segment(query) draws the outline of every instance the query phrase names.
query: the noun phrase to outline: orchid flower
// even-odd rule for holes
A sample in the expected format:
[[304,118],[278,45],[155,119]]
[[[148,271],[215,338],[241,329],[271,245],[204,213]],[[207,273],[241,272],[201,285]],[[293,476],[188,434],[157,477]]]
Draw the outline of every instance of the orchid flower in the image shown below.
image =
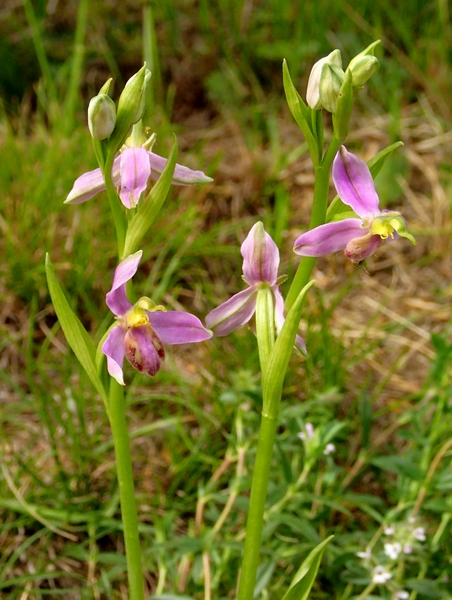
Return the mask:
[[[167,160],[151,151],[155,139],[154,134],[140,146],[132,146],[129,139],[113,162],[112,177],[114,185],[119,188],[119,194],[121,201],[126,208],[134,208],[139,202],[142,193],[146,191],[151,180],[157,180],[167,164]],[[83,174],[75,181],[72,189],[66,199],[64,204],[79,204],[87,201],[105,189],[105,182],[102,172],[99,168]],[[192,170],[187,167],[176,164],[173,177],[172,183],[176,185],[188,185],[214,181],[201,171]]]
[[[226,336],[233,330],[248,323],[256,311],[257,294],[259,289],[266,286],[270,288],[273,296],[276,332],[279,333],[284,323],[284,301],[278,286],[281,280],[278,276],[278,269],[280,260],[279,251],[271,236],[265,231],[262,223],[258,222],[253,226],[241,247],[241,253],[243,257],[243,279],[249,285],[246,289],[236,294],[208,314],[206,318],[206,324],[208,328],[213,330],[217,336]],[[301,337],[296,336],[296,345],[304,352],[306,352],[305,344]]]
[[119,384],[124,385],[123,374],[124,356],[134,368],[151,376],[157,374],[165,355],[164,344],[178,344],[198,342],[209,339],[212,335],[194,315],[179,311],[168,311],[163,307],[155,304],[148,297],[142,297],[133,306],[126,296],[126,284],[135,274],[142,256],[141,250],[123,259],[116,269],[111,290],[106,294],[106,303],[118,321],[110,330],[101,350],[107,357],[108,372]]
[[392,240],[399,236],[409,239],[412,243],[416,244],[414,237],[407,232],[405,221],[399,212],[395,211],[379,210],[379,200],[370,171],[366,163],[348,151],[342,146],[334,159],[332,173],[332,178],[341,201],[350,206],[360,218],[350,218],[321,225],[299,236],[295,242],[294,252],[302,256],[318,257],[333,253],[343,248],[346,256],[353,262],[357,263],[372,255],[384,240]]

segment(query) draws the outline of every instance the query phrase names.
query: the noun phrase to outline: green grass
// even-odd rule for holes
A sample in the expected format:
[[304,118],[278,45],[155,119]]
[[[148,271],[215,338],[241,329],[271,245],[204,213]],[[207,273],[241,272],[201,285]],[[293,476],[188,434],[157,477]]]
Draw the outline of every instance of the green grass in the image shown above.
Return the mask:
[[[400,561],[391,581],[372,590],[372,598],[391,598],[396,580],[416,598],[450,598],[451,517],[450,428],[451,420],[450,257],[450,201],[432,224],[422,220],[433,211],[427,177],[404,156],[396,173],[385,174],[390,203],[403,204],[396,175],[403,173],[419,204],[406,204],[421,233],[418,249],[399,248],[395,262],[385,250],[365,269],[351,271],[340,257],[318,262],[318,288],[310,293],[303,321],[309,358],[293,357],[286,382],[269,492],[258,599],[281,598],[304,557],[321,540],[333,533],[311,598],[358,599],[370,580],[370,570],[358,556],[372,540],[376,561],[385,562],[383,524],[406,524],[413,508],[428,537]],[[54,105],[43,102],[49,82],[41,79],[38,104],[32,109],[26,98],[1,117],[0,206],[1,250],[0,431],[0,597],[11,599],[56,597],[92,600],[125,598],[125,560],[111,435],[103,406],[66,344],[52,309],[45,280],[44,258],[47,251],[78,315],[97,342],[111,322],[104,300],[115,267],[114,236],[106,198],[101,196],[81,206],[61,205],[77,175],[96,166],[82,109],[93,85],[86,75],[101,55],[104,65],[95,74],[96,81],[113,71],[128,75],[127,50],[135,68],[141,61],[139,14],[98,5],[106,32],[102,43],[87,35],[85,69],[74,119],[65,112],[65,83],[71,70],[71,44],[38,5],[36,9],[54,82]],[[390,140],[408,131],[406,148],[414,149],[418,134],[403,123],[410,117],[426,130],[433,123],[427,111],[410,112],[412,103],[424,96],[440,117],[432,129],[450,130],[450,24],[445,1],[405,5],[360,3],[361,22],[347,3],[262,2],[248,14],[248,3],[159,3],[154,14],[165,99],[149,123],[158,132],[158,151],[165,155],[175,129],[181,140],[178,162],[208,171],[216,184],[196,189],[174,189],[147,242],[134,290],[172,308],[189,310],[201,316],[242,288],[239,246],[251,225],[260,218],[282,248],[282,272],[292,275],[297,264],[290,247],[310,200],[310,184],[297,182],[307,150],[283,103],[280,63],[285,56],[301,91],[313,61],[340,45],[346,62],[378,35],[391,41],[380,54],[382,68],[367,92],[363,91],[355,143],[361,147],[381,141],[379,126],[363,127],[376,114],[389,114],[387,135]],[[155,597],[204,599],[206,555],[210,569],[212,599],[233,599],[262,401],[255,335],[246,328],[196,347],[169,350],[164,368],[153,381],[127,370],[127,399],[147,587]],[[439,141],[439,155],[419,154],[437,169],[437,182],[448,199],[452,188],[447,141]],[[310,448],[297,436],[311,422],[317,434]],[[24,35],[25,17],[11,10],[9,24]],[[447,234],[434,237],[436,247],[421,232],[427,226]],[[236,502],[216,525],[232,494]],[[326,443],[335,443],[336,453],[323,455]],[[434,334],[431,345],[415,328]],[[405,319],[384,316],[383,307]],[[365,300],[371,298],[380,306],[371,310]],[[426,304],[406,305],[406,297]]]

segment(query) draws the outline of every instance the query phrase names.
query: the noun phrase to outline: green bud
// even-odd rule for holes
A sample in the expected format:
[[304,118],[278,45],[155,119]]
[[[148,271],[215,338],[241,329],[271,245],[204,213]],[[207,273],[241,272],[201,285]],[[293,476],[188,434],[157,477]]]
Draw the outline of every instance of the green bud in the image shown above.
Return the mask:
[[346,71],[352,72],[353,86],[355,88],[361,88],[379,68],[379,60],[374,56],[356,56],[350,63]]
[[353,87],[356,89],[362,87],[368,80],[379,68],[379,60],[374,56],[375,49],[381,41],[379,39],[371,44],[364,50],[352,59],[347,68],[347,71],[351,71],[353,79]]
[[336,99],[344,77],[344,73],[342,69],[342,60],[340,51],[336,49],[327,56],[316,62],[312,68],[309,79],[307,89],[307,103],[311,109],[316,110],[325,108],[330,112],[334,112]]
[[115,153],[119,150],[127,137],[133,125],[139,121],[143,115],[146,105],[147,96],[146,91],[146,87],[150,77],[150,73],[146,68],[145,64],[133,77],[128,80],[120,97],[118,103],[116,127],[109,141],[108,151]]
[[97,140],[103,140],[109,137],[115,128],[116,118],[116,109],[115,104],[109,96],[103,93],[101,93],[90,100],[88,108],[88,126],[92,137]]

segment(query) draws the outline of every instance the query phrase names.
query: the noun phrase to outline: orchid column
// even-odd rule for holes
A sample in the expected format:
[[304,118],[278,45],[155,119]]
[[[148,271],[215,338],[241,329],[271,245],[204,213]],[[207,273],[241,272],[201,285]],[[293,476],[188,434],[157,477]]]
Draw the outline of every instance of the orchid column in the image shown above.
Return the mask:
[[48,284],[55,310],[68,342],[105,404],[113,435],[126,553],[130,600],[143,600],[144,590],[137,514],[130,447],[126,418],[124,359],[135,369],[152,377],[158,372],[165,357],[165,345],[200,342],[213,336],[194,315],[179,311],[170,311],[145,296],[133,304],[128,300],[126,287],[136,273],[143,253],[139,246],[166,199],[171,183],[185,185],[212,181],[200,171],[194,171],[176,164],[176,142],[168,160],[152,152],[155,136],[145,139],[142,133],[141,119],[145,109],[146,89],[150,74],[144,67],[128,81],[116,107],[109,94],[111,79],[106,83],[96,97],[91,100],[88,111],[88,121],[99,168],[79,176],[66,200],[67,205],[83,203],[102,191],[106,190],[116,230],[118,262],[111,289],[106,296],[106,304],[113,314],[115,321],[96,349],[90,337],[72,310],[59,285],[48,256],[46,264]]

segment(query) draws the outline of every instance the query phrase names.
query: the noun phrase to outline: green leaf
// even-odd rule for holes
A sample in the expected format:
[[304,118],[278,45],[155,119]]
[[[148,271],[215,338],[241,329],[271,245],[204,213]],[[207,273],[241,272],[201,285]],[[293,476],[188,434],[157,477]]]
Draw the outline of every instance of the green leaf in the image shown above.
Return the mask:
[[107,396],[103,385],[99,377],[95,364],[95,348],[91,339],[80,321],[72,310],[58,282],[51,261],[47,253],[45,265],[48,285],[50,294],[55,311],[67,341],[80,363],[86,372],[96,390],[101,396],[105,403],[107,403]]
[[392,152],[399,147],[404,145],[403,141],[398,141],[385,148],[377,154],[371,159],[367,163],[373,178],[377,176],[384,165],[387,159]]
[[263,399],[263,413],[267,415],[271,406],[271,414],[276,415],[279,410],[279,402],[288,365],[293,349],[295,339],[298,329],[302,311],[304,298],[308,290],[315,282],[311,281],[302,289],[293,305],[289,311],[284,324],[278,336],[270,354],[267,364],[267,369],[263,374],[262,381]]
[[173,146],[167,163],[157,182],[153,187],[151,191],[145,199],[140,202],[138,210],[128,226],[122,259],[126,257],[140,249],[140,245],[143,238],[149,228],[156,218],[168,194],[173,177],[175,167],[178,148],[176,138],[174,138]]
[[401,456],[382,456],[372,459],[371,463],[376,466],[384,470],[397,473],[410,479],[418,481],[423,480],[423,471],[414,463],[410,460]]
[[311,109],[306,105],[297,91],[291,79],[287,64],[285,60],[283,62],[283,84],[286,97],[289,108],[294,118],[305,136],[314,165],[317,166],[319,162],[319,154],[321,149],[315,137],[309,124],[311,120],[310,115]]
[[307,600],[308,596],[317,574],[323,554],[327,544],[335,536],[331,536],[316,546],[310,553],[303,562],[295,576],[288,591],[284,596],[282,600]]

